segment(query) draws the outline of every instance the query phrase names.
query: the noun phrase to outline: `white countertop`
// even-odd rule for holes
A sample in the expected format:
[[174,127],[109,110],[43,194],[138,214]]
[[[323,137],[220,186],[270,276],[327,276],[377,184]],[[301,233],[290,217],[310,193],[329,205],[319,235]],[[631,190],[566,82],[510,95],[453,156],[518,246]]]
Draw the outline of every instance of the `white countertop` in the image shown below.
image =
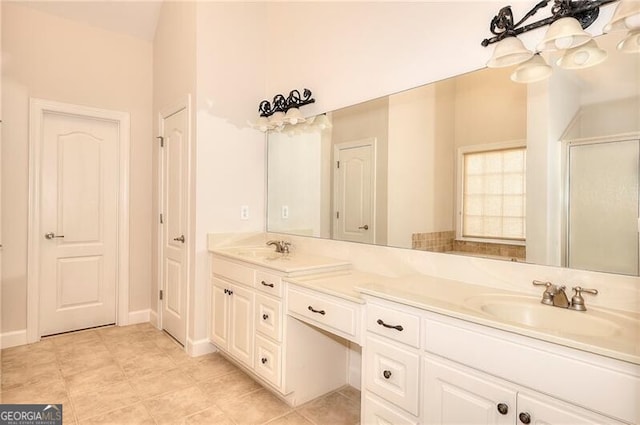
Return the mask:
[[[580,312],[540,304],[540,298],[525,294],[424,275],[415,275],[393,278],[350,269],[350,263],[339,259],[300,253],[278,254],[262,246],[238,246],[230,247],[210,248],[211,252],[232,259],[279,271],[288,275],[285,279],[292,283],[361,304],[365,302],[363,296],[373,296],[432,312],[542,340],[640,365],[640,314],[590,307],[587,299],[587,312]],[[518,318],[510,321],[511,314]],[[533,315],[533,319],[528,318],[529,311]]]
[[306,254],[284,254],[276,253],[274,248],[259,246],[237,246],[235,247],[211,248],[210,252],[233,259],[242,261],[281,272],[291,275],[315,273],[349,269],[351,265],[348,261],[322,256]]
[[[640,365],[640,315],[592,307],[587,306],[588,312],[579,312],[540,304],[540,298],[524,294],[428,276],[420,275],[391,278],[353,270],[339,273],[319,274],[296,278],[286,278],[289,282],[355,302],[364,303],[362,295],[369,295],[432,312],[499,329]],[[504,320],[482,310],[482,303],[508,304],[513,301],[524,304],[540,313],[550,316],[545,328]],[[592,335],[590,328],[597,329],[592,324],[605,324],[597,327],[602,333]],[[622,325],[614,328],[606,326],[611,320]]]

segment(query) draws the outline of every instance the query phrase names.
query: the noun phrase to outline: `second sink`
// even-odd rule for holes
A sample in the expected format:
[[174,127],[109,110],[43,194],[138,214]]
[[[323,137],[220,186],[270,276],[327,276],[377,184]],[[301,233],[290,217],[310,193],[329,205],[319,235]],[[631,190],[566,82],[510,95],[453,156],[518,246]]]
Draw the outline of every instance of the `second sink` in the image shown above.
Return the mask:
[[560,308],[548,306],[541,304],[538,298],[514,295],[493,294],[474,296],[464,301],[466,306],[492,317],[507,322],[544,330],[583,336],[606,337],[618,334],[626,327],[637,325],[634,320],[625,317],[594,310],[586,312],[578,312]]

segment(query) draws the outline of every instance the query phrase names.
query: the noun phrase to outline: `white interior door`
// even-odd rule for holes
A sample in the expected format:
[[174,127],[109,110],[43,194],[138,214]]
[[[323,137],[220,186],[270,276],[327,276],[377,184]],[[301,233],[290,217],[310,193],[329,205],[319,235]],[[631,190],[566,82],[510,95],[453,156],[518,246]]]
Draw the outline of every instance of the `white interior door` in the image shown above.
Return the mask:
[[187,228],[188,153],[188,116],[186,107],[176,112],[162,118],[162,185],[163,191],[162,220],[163,224],[162,239],[162,286],[162,327],[184,346],[186,335],[187,279],[187,247],[186,242]]
[[41,239],[39,261],[40,273],[39,329],[42,336],[90,327],[116,323],[116,302],[118,238],[118,160],[119,130],[118,123],[88,116],[46,112],[41,122],[41,142],[40,225],[38,231]]
[[334,189],[333,238],[336,239],[356,242],[375,243],[375,216],[374,212],[375,200],[374,192],[375,188],[375,139],[371,138],[360,141],[339,144],[335,146],[334,151],[335,166],[334,171]]
[[568,238],[568,267],[625,274],[637,276],[639,272],[639,241],[638,237],[640,144],[639,140],[574,145],[569,147]]

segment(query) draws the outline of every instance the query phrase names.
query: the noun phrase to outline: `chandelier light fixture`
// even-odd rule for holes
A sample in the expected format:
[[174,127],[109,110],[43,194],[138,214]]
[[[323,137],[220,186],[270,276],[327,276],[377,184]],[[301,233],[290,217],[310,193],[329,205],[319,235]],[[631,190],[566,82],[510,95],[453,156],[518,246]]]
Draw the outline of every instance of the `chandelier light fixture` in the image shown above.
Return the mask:
[[[518,66],[510,77],[514,82],[529,83],[543,80],[552,74],[552,69],[539,53],[558,50],[562,55],[555,63],[560,67],[566,69],[580,69],[597,65],[606,59],[607,54],[585,30],[598,18],[601,6],[611,3],[619,2],[610,22],[604,28],[604,32],[619,31],[628,31],[627,35],[616,47],[623,53],[640,53],[640,0],[554,0],[551,9],[551,16],[531,23],[526,22],[540,10],[548,6],[551,0],[543,0],[538,3],[516,23],[510,6],[503,7],[490,23],[491,38],[484,39],[481,44],[485,47],[495,43],[494,53],[486,65],[491,68]],[[545,35],[536,47],[536,52],[528,50],[518,38],[519,34],[549,25]]]
[[312,97],[312,92],[305,88],[302,94],[297,90],[292,90],[287,97],[281,94],[276,94],[271,102],[265,100],[261,101],[258,108],[259,114],[258,121],[251,126],[264,132],[274,129],[280,131],[287,124],[294,125],[304,122],[305,119],[300,112],[299,107],[316,102]]

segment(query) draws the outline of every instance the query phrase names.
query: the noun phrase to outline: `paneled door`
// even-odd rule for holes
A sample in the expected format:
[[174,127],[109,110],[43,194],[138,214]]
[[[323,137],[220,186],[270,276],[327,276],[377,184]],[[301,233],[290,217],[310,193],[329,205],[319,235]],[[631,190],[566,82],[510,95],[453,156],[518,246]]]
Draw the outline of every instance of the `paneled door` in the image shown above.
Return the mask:
[[162,177],[162,237],[161,241],[162,257],[161,285],[162,295],[161,299],[162,311],[162,328],[184,346],[186,337],[187,297],[187,244],[186,246],[188,211],[188,157],[189,153],[188,138],[188,112],[185,107],[162,117],[161,126],[162,130],[161,143]]
[[39,214],[40,250],[39,331],[42,336],[107,324],[116,323],[116,290],[118,275],[118,165],[119,127],[117,122],[86,116],[46,111],[42,117],[40,133],[41,137]]
[[355,242],[374,243],[375,239],[375,216],[374,212],[375,200],[375,139],[371,138],[359,141],[337,144],[334,148],[335,165],[334,170],[334,195],[333,238],[343,240]]

